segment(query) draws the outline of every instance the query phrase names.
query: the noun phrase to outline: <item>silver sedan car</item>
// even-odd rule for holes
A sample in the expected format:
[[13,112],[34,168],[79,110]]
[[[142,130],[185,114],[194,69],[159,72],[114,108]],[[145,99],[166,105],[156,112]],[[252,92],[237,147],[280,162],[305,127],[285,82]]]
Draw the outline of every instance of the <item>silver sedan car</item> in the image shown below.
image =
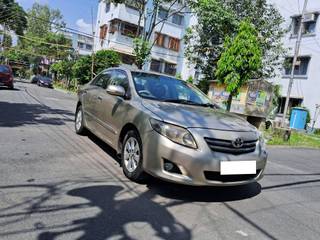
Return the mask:
[[78,134],[83,134],[87,129],[116,150],[121,160],[124,174],[133,181],[140,181],[150,175],[169,181],[190,185],[205,185],[222,186],[246,184],[261,179],[266,165],[267,155],[264,141],[257,129],[240,117],[220,109],[208,99],[206,95],[189,83],[168,76],[142,71],[131,70],[124,68],[112,68],[103,71],[89,83],[81,87],[78,92],[79,98],[76,111],[75,122],[75,129]]

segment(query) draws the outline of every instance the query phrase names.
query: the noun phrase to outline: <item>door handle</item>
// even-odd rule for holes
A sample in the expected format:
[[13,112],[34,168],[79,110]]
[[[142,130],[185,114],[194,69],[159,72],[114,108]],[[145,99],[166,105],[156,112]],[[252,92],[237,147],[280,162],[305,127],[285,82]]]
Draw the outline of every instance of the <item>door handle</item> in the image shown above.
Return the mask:
[[101,101],[102,101],[102,97],[100,96],[98,96],[97,99]]

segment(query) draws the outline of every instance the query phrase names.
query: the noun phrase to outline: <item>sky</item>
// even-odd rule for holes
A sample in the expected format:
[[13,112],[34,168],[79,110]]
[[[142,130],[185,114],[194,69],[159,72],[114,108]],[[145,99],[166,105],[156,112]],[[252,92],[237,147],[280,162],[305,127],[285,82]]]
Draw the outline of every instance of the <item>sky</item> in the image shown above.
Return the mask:
[[92,28],[91,7],[93,8],[94,18],[94,22],[95,24],[98,4],[98,0],[16,0],[26,11],[32,7],[33,3],[37,2],[41,4],[47,4],[51,8],[59,9],[62,14],[67,25],[67,27],[73,28],[81,31],[86,32],[92,34]]

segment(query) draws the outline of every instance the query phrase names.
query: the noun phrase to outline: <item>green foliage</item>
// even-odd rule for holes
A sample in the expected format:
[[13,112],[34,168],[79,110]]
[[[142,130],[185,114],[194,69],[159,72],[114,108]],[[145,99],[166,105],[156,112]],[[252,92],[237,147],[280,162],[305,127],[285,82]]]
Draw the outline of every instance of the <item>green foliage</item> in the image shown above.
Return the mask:
[[197,85],[197,86],[202,92],[207,93],[209,89],[209,85],[210,85],[208,81],[204,79],[201,79]]
[[73,75],[80,85],[84,84],[90,81],[91,79],[91,68],[92,60],[91,56],[81,56],[75,63],[72,68]]
[[142,38],[135,38],[133,42],[134,44],[134,48],[135,62],[139,69],[141,69],[144,64],[149,60],[150,52],[151,54],[151,49],[149,41],[145,40]]
[[101,51],[97,51],[95,55],[95,59],[94,72],[97,74],[104,70],[104,69],[117,66],[121,63],[120,57],[118,53],[112,50],[99,50]]
[[182,76],[181,73],[177,73],[175,77],[178,79],[182,80]]
[[281,27],[284,20],[278,10],[271,4],[267,3],[267,0],[236,0],[232,1],[228,0],[200,0],[191,2],[190,7],[197,17],[198,23],[187,31],[185,38],[186,44],[186,55],[189,60],[201,69],[202,73],[207,81],[215,79],[215,72],[217,64],[223,50],[223,44],[227,37],[233,37],[236,33],[240,22],[246,19],[251,19],[258,33],[260,45],[262,50],[263,62],[263,67],[256,72],[261,77],[271,77],[275,75],[275,70],[281,67],[280,58],[285,52],[281,41],[286,31]]
[[234,39],[227,38],[224,47],[224,51],[221,56],[217,64],[216,77],[220,83],[226,84],[226,89],[230,94],[230,99],[228,102],[227,109],[230,110],[231,100],[232,102],[232,97],[238,94],[241,87],[249,80],[255,77],[257,72],[262,66],[262,53],[259,42],[257,38],[257,33],[253,25],[249,21],[245,20],[240,23],[239,29],[238,33]]
[[2,42],[3,41],[2,43],[5,48],[11,48],[12,46],[12,39],[11,35],[7,34],[4,34],[4,32],[0,30],[0,36],[1,34],[3,38]]
[[[71,40],[67,39],[64,35],[57,32],[59,26],[64,27],[65,25],[63,18],[59,10],[55,9],[50,9],[49,6],[36,3],[34,3],[32,7],[28,13],[28,27],[26,31],[25,36],[19,38],[18,45],[19,48],[33,53],[37,55],[45,56],[49,59],[54,60],[59,60],[67,58],[72,52],[71,44]],[[35,64],[38,64],[39,57],[35,58],[31,58],[30,61]]]
[[187,82],[193,84],[194,82],[194,80],[192,76],[189,76],[187,80]]
[[[98,73],[105,69],[109,68],[110,67],[114,67],[120,64],[120,59],[119,54],[112,50],[99,50],[101,51],[97,51],[94,57],[95,61],[94,70],[95,73]],[[90,56],[81,56],[75,63],[72,68],[73,75],[76,80],[77,80],[79,84],[84,84],[90,81],[91,79],[91,75],[92,57]]]
[[0,25],[5,25],[6,29],[13,31],[17,34],[22,35],[27,26],[27,23],[26,14],[22,7],[17,3],[13,0],[0,0],[0,14],[1,12],[0,21]]
[[63,60],[58,62],[57,62],[53,64],[50,66],[50,70],[58,75],[58,76],[68,80],[71,77],[72,73],[72,68],[74,64],[74,62],[73,61]]

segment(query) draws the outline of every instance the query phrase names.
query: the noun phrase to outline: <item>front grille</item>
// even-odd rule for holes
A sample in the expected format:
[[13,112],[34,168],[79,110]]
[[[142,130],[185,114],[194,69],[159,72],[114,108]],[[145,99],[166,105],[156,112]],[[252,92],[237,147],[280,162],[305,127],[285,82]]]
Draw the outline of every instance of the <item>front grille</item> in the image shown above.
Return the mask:
[[257,173],[255,174],[236,175],[220,175],[220,172],[208,171],[204,171],[205,178],[210,181],[229,182],[238,182],[252,180],[254,179],[260,174],[261,170],[257,170]]
[[244,141],[242,146],[238,148],[234,147],[231,140],[227,140],[210,138],[205,138],[205,140],[212,151],[217,152],[232,154],[236,155],[250,153],[255,151],[256,147],[257,140],[254,140]]

